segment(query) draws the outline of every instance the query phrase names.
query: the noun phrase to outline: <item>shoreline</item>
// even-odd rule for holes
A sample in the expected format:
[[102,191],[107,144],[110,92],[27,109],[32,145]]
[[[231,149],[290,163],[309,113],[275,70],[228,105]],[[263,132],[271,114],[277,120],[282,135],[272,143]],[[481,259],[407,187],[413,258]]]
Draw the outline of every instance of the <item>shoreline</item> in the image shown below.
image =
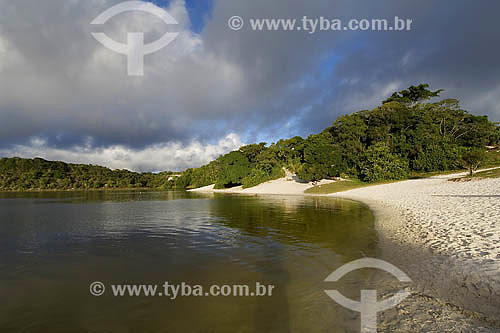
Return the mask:
[[41,193],[62,192],[83,192],[106,191],[160,191],[156,189],[148,188],[133,187],[131,188],[98,188],[76,189],[39,189],[17,190],[0,190],[0,193]]
[[432,295],[466,310],[481,314],[498,323],[500,316],[500,226],[496,221],[500,221],[500,179],[485,179],[459,183],[450,182],[447,180],[461,174],[454,174],[413,181],[413,180],[367,188],[363,188],[327,195],[331,197],[360,201],[368,205],[375,215],[377,230],[381,239],[384,258],[400,267],[413,277],[419,292],[428,295]]
[[215,190],[210,186],[194,190],[194,192],[275,195],[299,195],[338,198],[352,200],[367,204],[375,216],[375,225],[379,236],[382,258],[394,264],[407,273],[415,282],[411,289],[412,295],[425,301],[432,311],[450,306],[450,317],[460,321],[476,321],[476,327],[482,327],[480,323],[487,323],[497,330],[500,326],[500,178],[483,179],[466,182],[452,182],[447,180],[466,174],[454,173],[420,179],[403,181],[366,187],[330,194],[310,194],[302,193],[313,184],[301,184],[292,190],[285,179],[274,180],[248,189]]
[[[376,200],[354,196],[326,195],[333,198],[349,200],[366,204],[373,213],[375,218],[375,227],[379,237],[379,244],[381,251],[381,259],[390,262],[408,274],[413,282],[406,290],[412,295],[395,309],[389,309],[382,313],[382,319],[381,324],[386,328],[395,322],[406,324],[426,316],[424,312],[442,312],[447,314],[433,320],[444,328],[449,318],[460,321],[470,329],[478,330],[484,328],[485,324],[492,327],[495,332],[500,329],[500,295],[500,274],[493,278],[489,278],[481,267],[481,263],[473,262],[466,266],[448,254],[441,254],[416,242],[409,242],[401,238],[395,230],[399,226],[408,220],[404,213],[396,208]],[[393,281],[381,290],[382,297],[389,296],[399,289],[397,281]],[[458,326],[445,331],[457,331]],[[413,236],[420,237],[417,231]],[[416,301],[417,305],[411,303]]]

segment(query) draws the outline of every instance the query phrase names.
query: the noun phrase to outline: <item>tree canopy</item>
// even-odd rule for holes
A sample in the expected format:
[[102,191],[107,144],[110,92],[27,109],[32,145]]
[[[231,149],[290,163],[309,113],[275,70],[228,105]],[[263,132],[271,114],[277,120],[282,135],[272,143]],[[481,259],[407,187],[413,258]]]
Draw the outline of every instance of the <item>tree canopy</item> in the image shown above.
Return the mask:
[[444,89],[440,89],[435,91],[428,90],[429,86],[428,84],[421,84],[417,86],[411,86],[407,89],[397,92],[393,93],[390,98],[384,101],[383,103],[398,102],[407,105],[413,105],[419,102],[427,100],[433,97],[438,97],[443,90]]
[[270,144],[263,143],[246,145],[237,150],[221,156],[200,168],[187,169],[179,175],[169,172],[157,174],[147,173],[140,174],[124,170],[112,170],[98,166],[69,164],[61,162],[50,162],[40,159],[29,160],[17,158],[0,160],[0,190],[53,189],[129,188],[145,187],[158,189],[193,188],[214,184],[218,188],[238,186],[249,187],[284,176],[284,168],[296,173],[298,177],[306,181],[312,181],[340,176],[346,176],[368,182],[406,178],[412,172],[428,172],[458,169],[466,165],[469,169],[476,166],[487,145],[498,145],[500,141],[500,128],[483,116],[473,115],[461,108],[457,99],[447,99],[431,102],[431,98],[438,97],[442,89],[431,91],[428,84],[421,84],[395,93],[376,108],[341,116],[330,126],[320,133],[311,135],[307,138],[295,137]]

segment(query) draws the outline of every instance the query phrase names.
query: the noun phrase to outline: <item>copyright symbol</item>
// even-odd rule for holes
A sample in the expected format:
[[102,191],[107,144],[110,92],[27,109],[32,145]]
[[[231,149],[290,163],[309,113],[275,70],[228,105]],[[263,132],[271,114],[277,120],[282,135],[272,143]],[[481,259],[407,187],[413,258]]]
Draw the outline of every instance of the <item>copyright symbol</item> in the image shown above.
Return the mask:
[[237,31],[243,28],[244,22],[243,18],[239,16],[231,16],[233,17],[229,18],[228,23],[229,28],[235,31]]
[[96,296],[101,296],[104,294],[105,290],[105,286],[103,283],[99,282],[93,282],[90,286],[90,291],[91,295]]

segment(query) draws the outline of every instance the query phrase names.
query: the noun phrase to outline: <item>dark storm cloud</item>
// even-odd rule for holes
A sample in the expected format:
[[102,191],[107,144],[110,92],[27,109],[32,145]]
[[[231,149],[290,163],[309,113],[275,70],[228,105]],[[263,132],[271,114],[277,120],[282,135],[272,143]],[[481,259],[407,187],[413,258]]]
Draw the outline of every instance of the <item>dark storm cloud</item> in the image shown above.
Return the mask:
[[[214,1],[212,10],[200,34],[193,33],[184,1],[173,1],[168,10],[180,23],[172,28],[181,33],[179,38],[165,49],[146,58],[145,76],[141,78],[126,77],[125,58],[105,49],[92,38],[89,22],[105,9],[120,1],[92,0],[0,0],[0,123],[0,149],[3,154],[24,153],[35,142],[41,154],[56,148],[64,160],[63,150],[70,156],[82,147],[109,152],[108,148],[117,146],[139,152],[154,146],[175,143],[169,146],[182,150],[196,139],[196,144],[215,145],[229,133],[237,133],[247,141],[268,140],[320,131],[327,126],[339,115],[375,106],[392,92],[416,83],[429,82],[433,88],[445,88],[444,97],[457,97],[468,110],[476,114],[488,114],[493,120],[500,121],[500,65],[500,33],[496,22],[500,4],[494,0],[477,2],[448,0],[436,2],[406,1],[312,1],[224,0]],[[412,31],[400,32],[359,31],[355,32],[256,32],[249,29],[248,18],[301,18],[305,16],[350,19],[392,18],[396,16],[413,19]],[[166,31],[165,25],[146,15],[124,15],[104,27],[111,37],[123,41],[127,31],[147,31],[147,38],[154,39]],[[240,14],[248,23],[237,33],[227,28],[227,19]],[[173,166],[187,166],[192,162],[179,159]],[[108,161],[104,158],[101,163],[115,165]]]
[[[500,95],[499,67],[496,60],[500,58],[500,32],[496,25],[496,14],[500,8],[500,3],[493,1],[477,3],[462,1],[441,1],[426,5],[421,2],[399,1],[300,2],[256,1],[242,3],[233,1],[219,3],[213,25],[222,24],[222,18],[237,14],[243,17],[314,17],[323,16],[333,18],[386,18],[390,20],[395,16],[413,19],[412,31],[399,32],[322,32],[314,34],[283,32],[269,33],[247,31],[242,35],[229,33],[209,44],[251,69],[253,85],[275,96],[285,96],[279,110],[267,107],[270,112],[259,118],[264,125],[294,115],[301,119],[294,128],[296,134],[304,134],[320,130],[329,125],[338,115],[376,106],[384,98],[395,90],[406,88],[412,84],[427,82],[434,88],[445,88],[443,96],[460,98],[463,106],[475,114],[487,114],[494,120],[500,120],[500,109],[498,102]],[[325,68],[320,65],[327,57],[338,57],[330,76],[322,77]],[[297,85],[293,90],[293,84],[303,81],[304,85]],[[303,111],[309,106],[309,112]]]

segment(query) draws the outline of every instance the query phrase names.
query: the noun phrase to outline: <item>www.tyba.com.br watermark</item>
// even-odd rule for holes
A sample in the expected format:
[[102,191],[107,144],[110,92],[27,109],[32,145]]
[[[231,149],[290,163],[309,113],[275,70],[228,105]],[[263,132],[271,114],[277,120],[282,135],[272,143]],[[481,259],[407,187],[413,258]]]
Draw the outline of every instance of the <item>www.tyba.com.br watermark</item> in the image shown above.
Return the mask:
[[230,29],[236,31],[243,29],[247,22],[250,31],[298,31],[313,34],[318,32],[331,31],[410,31],[412,28],[413,20],[408,18],[401,18],[396,16],[391,19],[353,19],[347,20],[337,19],[333,19],[321,16],[321,17],[312,18],[305,16],[301,18],[251,18],[246,21],[242,16],[233,16],[228,19],[227,25]]
[[179,297],[187,297],[194,296],[196,297],[211,296],[215,297],[220,296],[235,296],[254,297],[273,296],[274,285],[265,284],[258,282],[253,286],[243,284],[225,285],[213,285],[206,287],[199,285],[192,285],[184,282],[180,283],[171,283],[167,281],[161,284],[109,284],[108,286],[101,282],[97,281],[90,284],[89,289],[92,296],[102,296],[106,294],[108,287],[110,287],[109,294],[116,297],[135,296],[140,296],[155,297],[153,296],[167,297],[173,300]]

